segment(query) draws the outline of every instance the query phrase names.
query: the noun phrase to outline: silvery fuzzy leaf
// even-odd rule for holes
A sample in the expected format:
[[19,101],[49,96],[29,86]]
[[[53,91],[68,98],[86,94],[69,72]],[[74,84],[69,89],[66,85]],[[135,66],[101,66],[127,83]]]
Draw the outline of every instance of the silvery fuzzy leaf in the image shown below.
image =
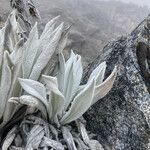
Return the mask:
[[[59,69],[57,69],[58,61],[58,55],[53,54],[51,58],[44,69],[43,68],[42,74],[47,75],[56,76],[57,74],[57,72],[55,72]],[[39,81],[43,80],[42,79],[41,74],[40,77]]]
[[17,130],[16,126],[14,127],[12,127],[14,128],[10,130],[5,139],[3,144],[2,145],[2,150],[6,150],[9,149],[9,148],[11,145],[16,135]]
[[[67,41],[67,37],[69,28],[63,31],[60,39],[57,45],[57,47],[54,54],[53,54],[51,58],[42,72],[43,74],[47,75],[51,75],[56,76],[58,72],[58,68],[59,68],[61,64],[59,64],[59,62],[58,58],[60,53],[62,53],[62,49],[63,50],[65,46]],[[49,35],[54,35],[52,34],[51,34],[54,29],[54,27],[56,23],[57,19],[58,21],[59,16],[55,18],[50,21],[46,26],[40,38],[42,42],[40,43],[44,43],[43,42],[44,37],[46,40]],[[55,30],[57,30],[56,28]],[[47,29],[47,33],[46,31]],[[42,49],[41,47],[40,49]]]
[[10,54],[10,58],[13,64],[15,65],[22,60],[22,58],[23,52],[21,47],[22,47],[24,43],[24,39],[22,37],[17,43],[15,47],[15,50]]
[[57,141],[59,141],[59,136],[58,138],[59,134],[58,132],[59,132],[55,127],[50,124],[49,127],[52,134],[52,137]]
[[46,37],[51,34],[54,30],[56,23],[60,16],[58,16],[52,19],[52,20],[47,23],[41,35],[40,39],[42,39]]
[[74,138],[74,140],[77,144],[77,149],[80,150],[89,150],[89,147],[86,145],[85,144],[80,138]]
[[29,37],[26,43],[25,44],[23,51],[23,61],[22,65],[23,71],[23,76],[24,78],[28,78],[29,77],[32,70],[32,68],[34,64],[35,61],[38,48],[38,35],[37,22],[32,29],[29,35]]
[[17,14],[16,10],[13,10],[9,16],[8,21],[9,21],[11,25],[11,29],[9,35],[10,33],[10,38],[12,42],[12,46],[15,47],[16,44],[19,40],[19,35],[18,37],[19,33],[19,32],[23,32],[21,31],[20,30],[19,24],[18,23],[16,19],[16,12]]
[[4,35],[6,27],[6,25],[1,29],[0,30],[0,44],[3,44],[4,40]]
[[54,119],[57,114],[62,112],[64,101],[64,97],[60,91],[59,91],[58,87],[57,78],[55,77],[47,76],[43,75],[42,77],[44,81],[45,82],[47,87],[51,93],[51,104],[49,105],[52,105],[52,116]]
[[75,145],[74,140],[72,135],[67,127],[62,127],[63,137],[67,145],[69,150],[77,150],[76,146]]
[[65,104],[64,109],[66,110],[68,107],[77,90],[81,80],[82,76],[83,69],[82,68],[81,57],[79,55],[75,55],[72,50],[72,53],[70,59],[69,59],[66,64],[65,79],[65,86],[64,90],[65,89],[64,93],[65,97]]
[[64,150],[64,146],[60,143],[61,142],[55,141],[44,136],[42,143],[41,142],[40,147],[50,147],[56,150]]
[[10,36],[9,38],[11,30],[11,25],[8,17],[6,24],[5,22],[5,27],[1,30],[5,31],[3,32],[3,36],[1,38],[3,39],[1,39],[2,53],[4,50],[8,50],[10,53],[13,49],[12,44],[14,42],[12,37],[11,42],[10,40]]
[[11,102],[24,105],[28,105],[30,107],[34,107],[41,111],[41,112],[45,118],[46,119],[47,118],[47,114],[46,107],[41,100],[38,99],[32,96],[28,95],[24,95],[20,97],[13,97],[9,99],[9,102]]
[[98,67],[97,67],[94,69],[90,76],[88,80],[88,83],[94,76],[96,80],[96,85],[98,85],[102,83],[104,79],[105,72],[106,68],[106,62],[101,63]]
[[[39,57],[42,52],[46,50],[48,45],[51,46],[49,45],[51,41],[55,38],[59,37],[59,38],[56,45],[55,50],[55,51],[52,53],[56,55],[56,49],[56,48],[59,43],[59,39],[60,41],[63,29],[63,23],[59,25],[59,26],[55,28],[55,24],[57,23],[53,23],[52,26],[51,28],[50,26],[50,28],[46,33],[41,35],[39,42],[40,42],[38,50],[37,57]],[[58,32],[60,31],[60,32],[58,35],[57,32]],[[57,20],[56,18],[55,22]],[[60,38],[59,36],[60,33]]]
[[46,106],[47,106],[46,91],[46,90],[43,84],[39,83],[41,82],[34,81],[30,79],[23,79],[19,78],[19,82],[24,90],[31,95],[32,95],[37,98],[41,100],[45,105]]
[[1,82],[0,85],[0,103],[1,101],[0,108],[0,118],[1,118],[4,112],[6,105],[8,97],[9,91],[11,84],[11,70],[9,64],[8,52],[6,51],[4,52],[4,56],[3,60],[4,60],[2,68]]
[[43,49],[42,53],[41,53],[37,59],[37,60],[34,65],[30,76],[29,78],[32,79],[37,80],[39,77],[42,71],[45,67],[51,58],[51,57],[55,51],[56,49],[56,47],[60,39],[62,33],[63,25],[62,23],[57,29],[54,35],[51,40],[47,43],[46,42],[47,46],[46,44],[46,49]]
[[104,150],[100,143],[98,141],[94,140],[90,140],[89,143],[90,150]]
[[17,21],[18,23],[21,27],[23,31],[24,31],[22,35],[25,40],[26,40],[28,35],[29,35],[31,29],[31,25],[29,21],[24,18],[23,14],[19,14],[21,13],[17,14],[17,18],[18,16]]
[[0,37],[1,41],[0,39],[1,44],[0,44],[3,48],[1,49],[5,50],[9,50],[7,51],[11,52],[13,51],[16,44],[20,39],[19,35],[18,34],[19,31],[18,30],[19,26],[18,28],[18,24],[16,20],[16,11],[14,10],[8,17],[7,21],[6,21],[5,25],[1,31],[1,39]]
[[8,52],[12,52],[14,47],[15,47],[15,45],[18,39],[16,31],[17,27],[17,24],[15,16],[16,11],[14,10],[8,17],[7,21],[6,22],[6,26],[7,30],[5,32],[5,38],[7,38],[7,43],[10,43],[8,45],[8,49],[6,49],[10,51]]
[[8,148],[10,149],[8,150],[25,150],[25,149],[21,147],[12,146]]
[[71,27],[70,25],[68,28],[64,30],[62,34],[58,45],[57,46],[56,50],[56,54],[62,53],[62,52],[66,46],[68,39],[68,34]]
[[99,85],[96,86],[93,100],[92,104],[96,103],[97,101],[105,96],[106,96],[106,95],[111,89],[115,80],[117,73],[117,68],[116,66],[108,78],[103,82]]
[[7,124],[9,120],[10,122],[10,120],[14,115],[16,111],[17,113],[18,109],[19,111],[20,105],[12,103],[7,102],[6,105],[5,110],[3,116],[3,121],[0,125],[0,128],[4,127],[6,124],[6,122]]
[[0,31],[0,69],[1,67],[3,58],[4,48],[4,36],[6,28],[7,27],[3,27]]
[[7,25],[7,30],[5,36],[7,38],[7,42],[9,42],[8,50],[11,52],[13,51],[15,47],[17,42],[20,40],[21,36],[23,33],[24,32],[21,27],[17,21],[16,16],[17,15],[16,10],[13,10],[11,14],[9,16],[7,20],[6,27]]
[[93,79],[78,95],[74,98],[72,103],[69,109],[66,113],[62,118],[60,122],[63,124],[69,123],[77,119],[83,115],[88,109],[91,105],[93,100],[95,87],[95,80]]
[[57,78],[58,82],[59,89],[63,94],[64,86],[65,72],[65,61],[64,56],[61,52],[59,55],[58,68]]
[[41,54],[42,52],[46,50],[48,46],[50,47],[50,45],[49,45],[53,38],[54,38],[56,33],[60,27],[59,25],[57,28],[51,31],[51,33],[47,34],[47,33],[42,37],[40,37],[39,42],[39,44],[37,53],[36,57],[38,58]]
[[18,80],[18,77],[22,77],[23,75],[21,64],[21,61],[18,60],[18,63],[17,61],[14,67],[13,65],[12,76],[12,81],[9,93],[9,97],[19,96],[21,93],[22,92],[21,87]]
[[58,86],[57,78],[55,77],[50,76],[42,75],[42,77],[44,81],[45,82],[48,89],[53,92],[57,94],[58,95],[60,95],[60,97],[63,97],[62,93],[59,91]]
[[67,77],[69,76],[70,70],[74,60],[76,57],[76,56],[72,50],[71,49],[71,54],[69,59],[67,61],[65,65],[65,85],[67,85]]
[[87,132],[85,127],[81,122],[77,122],[78,127],[79,131],[81,134],[82,138],[86,145],[88,145],[90,141],[90,139]]
[[26,150],[31,149],[38,149],[40,144],[41,143],[44,136],[44,131],[43,127],[39,125],[34,125],[32,129],[27,137],[27,141],[25,149],[28,149]]
[[[71,55],[70,58],[67,61],[65,65],[65,79],[64,79],[64,85],[65,87],[64,87],[64,93],[66,93],[67,89],[66,89],[68,84],[68,77],[69,77],[69,75],[72,76],[70,75],[71,73],[70,73],[71,68],[73,67],[73,61],[74,61],[74,59],[76,57],[75,54],[73,53],[73,51],[71,51]],[[65,94],[64,94],[65,95]]]

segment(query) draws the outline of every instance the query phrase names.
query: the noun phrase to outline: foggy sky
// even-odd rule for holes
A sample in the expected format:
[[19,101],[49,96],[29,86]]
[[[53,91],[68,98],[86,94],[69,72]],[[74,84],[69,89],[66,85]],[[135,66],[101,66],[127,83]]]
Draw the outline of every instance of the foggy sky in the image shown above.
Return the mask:
[[[122,1],[128,3],[130,2],[140,6],[148,6],[150,9],[150,0],[119,0],[117,1]],[[104,1],[105,1],[106,0],[104,0]],[[107,1],[108,1],[109,0],[107,0]]]
[[142,6],[146,6],[150,7],[150,0],[122,0],[120,1],[127,2],[131,2]]

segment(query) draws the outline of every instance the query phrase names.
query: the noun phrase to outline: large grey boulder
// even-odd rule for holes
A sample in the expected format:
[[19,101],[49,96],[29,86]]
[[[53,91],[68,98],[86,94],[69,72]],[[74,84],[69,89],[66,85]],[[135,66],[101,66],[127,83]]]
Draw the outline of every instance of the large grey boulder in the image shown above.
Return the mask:
[[[87,112],[85,116],[87,123],[87,128],[98,135],[98,139],[103,146],[105,150],[146,150],[150,149],[150,115],[150,95],[148,91],[148,86],[147,82],[142,75],[140,67],[138,63],[137,50],[137,43],[142,42],[148,46],[147,39],[148,35],[147,28],[147,18],[127,37],[123,37],[113,42],[108,43],[103,50],[103,55],[98,56],[85,70],[84,78],[83,79],[83,83],[86,82],[89,75],[94,68],[103,61],[106,60],[108,66],[106,76],[109,74],[115,65],[118,65],[118,75],[114,86],[110,93],[104,98],[97,103]],[[140,49],[142,55],[144,49]]]

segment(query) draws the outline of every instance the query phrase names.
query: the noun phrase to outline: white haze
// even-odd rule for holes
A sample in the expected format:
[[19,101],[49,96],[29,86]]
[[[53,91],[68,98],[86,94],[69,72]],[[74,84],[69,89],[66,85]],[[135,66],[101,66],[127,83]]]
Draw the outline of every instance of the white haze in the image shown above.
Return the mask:
[[[141,6],[146,6],[150,8],[150,0],[111,0],[114,1],[121,1],[127,3],[131,3]],[[110,1],[108,0],[100,0],[103,1]]]

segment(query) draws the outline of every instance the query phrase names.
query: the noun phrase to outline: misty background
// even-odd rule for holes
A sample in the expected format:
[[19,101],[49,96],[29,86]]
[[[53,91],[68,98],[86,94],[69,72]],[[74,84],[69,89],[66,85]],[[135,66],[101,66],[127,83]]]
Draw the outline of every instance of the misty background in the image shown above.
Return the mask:
[[[60,21],[64,21],[66,26],[72,26],[70,31],[69,38],[65,52],[66,56],[70,53],[70,49],[72,49],[79,54],[83,56],[84,66],[90,62],[97,57],[97,55],[101,54],[103,48],[107,43],[116,39],[121,36],[125,36],[133,31],[138,25],[142,21],[149,15],[150,11],[150,4],[149,0],[33,0],[38,9],[41,16],[41,20],[37,22],[39,22],[39,27],[40,33],[47,22],[54,17],[60,15]],[[4,0],[0,0],[0,15],[5,21],[11,10],[9,6],[9,1]]]
[[150,1],[148,0],[119,0],[126,3],[131,3],[141,6],[145,6],[150,7]]

